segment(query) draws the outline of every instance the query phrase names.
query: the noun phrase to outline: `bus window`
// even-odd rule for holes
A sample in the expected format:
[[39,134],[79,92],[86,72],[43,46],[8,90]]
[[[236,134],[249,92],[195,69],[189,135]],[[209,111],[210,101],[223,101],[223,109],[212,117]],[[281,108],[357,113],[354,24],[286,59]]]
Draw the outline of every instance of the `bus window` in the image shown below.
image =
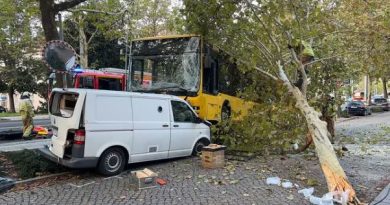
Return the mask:
[[115,78],[105,78],[101,77],[99,78],[98,79],[99,89],[104,90],[114,90],[118,91],[122,90],[122,83],[121,79]]
[[78,88],[93,89],[94,89],[94,76],[80,76],[79,79],[79,83]]
[[225,57],[224,57],[220,59],[220,63],[218,71],[219,71],[219,91],[233,96],[237,94],[237,92],[241,86],[240,77],[241,79],[242,75],[238,69],[236,64],[234,63],[229,63],[229,60]]
[[206,93],[213,94],[217,94],[218,90],[217,83],[218,78],[217,74],[218,62],[213,59],[210,58],[206,60],[209,61],[205,64],[203,72],[203,91]]

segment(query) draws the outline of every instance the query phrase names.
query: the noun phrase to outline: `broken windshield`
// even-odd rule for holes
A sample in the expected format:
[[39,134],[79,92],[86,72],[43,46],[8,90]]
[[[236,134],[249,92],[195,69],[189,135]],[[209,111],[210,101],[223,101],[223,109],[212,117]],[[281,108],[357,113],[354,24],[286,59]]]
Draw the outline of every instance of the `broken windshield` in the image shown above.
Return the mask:
[[157,91],[161,90],[182,91],[197,92],[199,88],[200,72],[199,42],[200,43],[199,37],[187,37],[185,38],[162,39],[152,40],[134,41],[132,44],[132,59],[131,80],[132,78],[131,89],[134,91]]

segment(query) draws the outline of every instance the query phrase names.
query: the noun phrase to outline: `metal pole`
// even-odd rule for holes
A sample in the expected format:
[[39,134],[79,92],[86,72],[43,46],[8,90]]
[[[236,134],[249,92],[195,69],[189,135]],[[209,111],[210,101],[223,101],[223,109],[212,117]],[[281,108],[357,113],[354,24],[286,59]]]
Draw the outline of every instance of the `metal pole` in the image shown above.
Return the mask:
[[60,40],[64,40],[63,30],[63,26],[62,17],[61,13],[58,13],[59,23],[59,36]]
[[[64,40],[63,30],[63,26],[62,17],[61,13],[58,13],[59,25],[59,36],[60,40]],[[64,72],[63,75],[63,88],[66,89],[67,89],[67,77],[68,73],[66,72]]]
[[129,69],[128,70],[129,72],[127,76],[128,80],[127,78],[128,86],[128,91],[132,92],[130,91],[132,91],[131,87],[132,81],[131,75],[132,71],[132,62],[131,53],[132,51],[131,42],[130,40],[129,53],[130,53],[129,56],[129,66],[128,64]]
[[126,29],[126,33],[125,46],[125,72],[127,75],[128,67],[128,45],[127,47],[128,41],[128,32]]

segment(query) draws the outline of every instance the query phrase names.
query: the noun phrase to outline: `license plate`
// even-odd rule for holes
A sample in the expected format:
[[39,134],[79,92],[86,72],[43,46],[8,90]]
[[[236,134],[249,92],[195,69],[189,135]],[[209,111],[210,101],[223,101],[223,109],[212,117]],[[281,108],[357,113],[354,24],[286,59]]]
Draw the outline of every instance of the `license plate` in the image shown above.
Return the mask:
[[350,107],[353,109],[357,108],[358,107],[352,106]]

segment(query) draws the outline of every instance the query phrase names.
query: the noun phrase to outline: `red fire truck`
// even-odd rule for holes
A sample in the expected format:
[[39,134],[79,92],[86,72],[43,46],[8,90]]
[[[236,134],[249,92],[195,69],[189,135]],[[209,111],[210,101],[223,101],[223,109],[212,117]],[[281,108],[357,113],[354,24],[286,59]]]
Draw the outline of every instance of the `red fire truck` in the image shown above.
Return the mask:
[[74,81],[74,87],[77,88],[93,89],[112,90],[122,91],[126,90],[126,77],[125,70],[121,69],[111,68],[104,68],[99,70],[88,70],[90,69],[77,70],[75,73],[73,83]]

